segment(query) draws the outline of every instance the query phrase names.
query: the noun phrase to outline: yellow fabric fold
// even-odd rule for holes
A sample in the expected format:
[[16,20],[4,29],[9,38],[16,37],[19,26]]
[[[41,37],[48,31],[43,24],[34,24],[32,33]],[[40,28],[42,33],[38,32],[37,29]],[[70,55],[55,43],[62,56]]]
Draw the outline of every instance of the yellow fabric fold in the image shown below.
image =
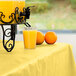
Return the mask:
[[36,45],[38,46],[34,49],[24,49],[24,43],[21,41],[16,41],[16,45],[13,51],[9,53],[5,51],[5,50],[2,45],[2,43],[0,43],[0,76],[76,76],[75,71],[76,67],[75,69],[75,63],[72,51],[72,46],[68,44],[64,43],[56,43],[52,45],[49,45],[45,43],[41,45]]

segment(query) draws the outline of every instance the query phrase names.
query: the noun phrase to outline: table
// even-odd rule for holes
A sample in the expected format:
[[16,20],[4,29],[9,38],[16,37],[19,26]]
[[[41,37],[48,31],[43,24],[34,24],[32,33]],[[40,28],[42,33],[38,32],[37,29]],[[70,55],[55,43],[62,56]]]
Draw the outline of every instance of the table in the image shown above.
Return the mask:
[[2,43],[0,43],[0,76],[76,76],[75,73],[75,63],[74,58],[72,52],[72,46],[68,44],[64,43],[56,43],[52,45],[49,45],[45,43],[41,45],[39,45],[34,49],[24,49],[24,45],[22,41],[16,41],[16,45],[13,51],[8,53],[9,52],[6,52],[2,46]]

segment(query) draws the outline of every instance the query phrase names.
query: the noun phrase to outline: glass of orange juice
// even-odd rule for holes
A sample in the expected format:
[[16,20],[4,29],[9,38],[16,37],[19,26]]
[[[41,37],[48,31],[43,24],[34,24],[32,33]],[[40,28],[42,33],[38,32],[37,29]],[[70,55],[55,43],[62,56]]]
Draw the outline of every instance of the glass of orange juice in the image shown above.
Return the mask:
[[24,31],[23,29],[23,33],[24,43],[24,48],[31,49],[35,48],[36,46],[37,33],[37,32],[36,28],[28,27],[26,27]]

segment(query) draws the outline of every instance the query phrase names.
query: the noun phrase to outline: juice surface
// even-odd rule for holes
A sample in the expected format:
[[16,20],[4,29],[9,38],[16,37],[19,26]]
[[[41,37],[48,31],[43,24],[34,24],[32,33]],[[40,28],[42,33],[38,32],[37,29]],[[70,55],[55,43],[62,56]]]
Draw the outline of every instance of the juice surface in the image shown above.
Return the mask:
[[[12,15],[10,14],[15,12],[15,8],[18,7],[19,7],[20,11],[24,10],[23,9],[24,6],[25,8],[25,0],[20,0],[22,1],[18,0],[20,1],[16,0],[0,0],[0,12],[4,12],[3,13],[5,16],[5,18],[2,18],[3,21],[8,22],[12,19],[9,19],[9,16]],[[2,24],[1,21],[0,24]],[[14,21],[13,23],[15,23]]]
[[24,44],[24,47],[27,48],[32,49],[30,48],[35,48],[36,46],[36,44],[37,32],[36,30],[32,30],[28,31],[24,30],[26,31],[23,31]]

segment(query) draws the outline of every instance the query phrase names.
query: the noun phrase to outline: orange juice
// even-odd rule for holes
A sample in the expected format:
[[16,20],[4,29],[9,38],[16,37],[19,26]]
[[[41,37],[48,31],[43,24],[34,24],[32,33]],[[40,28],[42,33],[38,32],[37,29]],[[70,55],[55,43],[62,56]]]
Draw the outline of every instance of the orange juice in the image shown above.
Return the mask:
[[24,30],[23,33],[24,43],[24,47],[27,48],[31,49],[36,47],[36,44],[37,32],[36,30]]
[[[3,13],[5,16],[6,17],[1,19],[5,21],[6,22],[8,22],[12,19],[9,19],[9,17],[11,14],[12,13],[16,12],[15,11],[15,8],[18,7],[19,7],[20,11],[24,10],[23,9],[24,6],[25,8],[25,0],[0,0],[0,12],[4,12]],[[0,23],[1,25],[1,21]]]

